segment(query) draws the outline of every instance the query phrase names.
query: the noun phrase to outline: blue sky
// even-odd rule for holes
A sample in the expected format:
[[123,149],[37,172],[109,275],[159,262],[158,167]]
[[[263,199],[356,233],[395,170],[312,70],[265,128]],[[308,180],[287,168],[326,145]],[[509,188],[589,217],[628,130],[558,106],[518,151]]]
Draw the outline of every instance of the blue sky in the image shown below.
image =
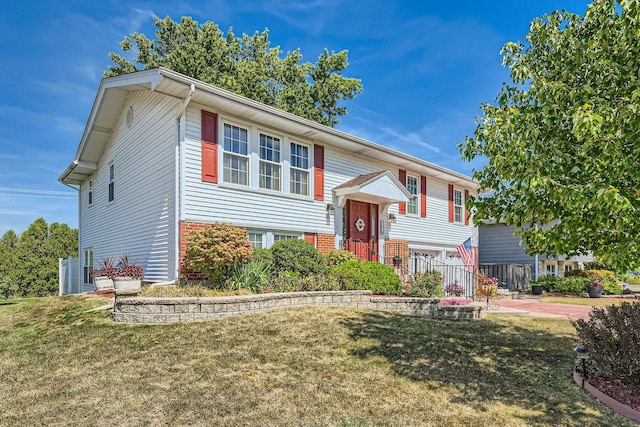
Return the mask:
[[336,127],[341,130],[469,175],[483,164],[463,163],[455,145],[476,128],[474,122],[482,102],[492,102],[509,73],[501,66],[500,47],[508,41],[523,41],[533,18],[557,9],[583,14],[589,2],[582,0],[505,0],[444,2],[438,1],[334,0],[210,1],[180,0],[147,2],[135,0],[121,1],[24,0],[7,3],[0,17],[0,235],[11,229],[20,234],[39,216],[50,222],[63,222],[77,228],[77,199],[75,191],[59,183],[56,179],[72,161],[104,70],[110,65],[109,51],[119,51],[119,42],[128,34],[139,31],[153,37],[153,16],[178,18],[187,15],[200,22],[215,21],[225,33],[232,26],[236,35],[269,29],[272,46],[279,45],[284,52],[300,48],[305,61],[314,61],[326,46],[330,51],[348,50],[350,64],[345,74],[362,80],[364,92],[345,104],[350,114]]

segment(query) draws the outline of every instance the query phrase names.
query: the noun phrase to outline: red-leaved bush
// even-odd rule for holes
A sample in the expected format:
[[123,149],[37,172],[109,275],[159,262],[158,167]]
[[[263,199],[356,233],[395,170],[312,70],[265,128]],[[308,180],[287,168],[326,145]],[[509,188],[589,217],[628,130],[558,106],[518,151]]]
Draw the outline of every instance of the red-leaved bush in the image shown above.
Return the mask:
[[231,274],[235,265],[248,261],[253,255],[253,249],[245,229],[226,223],[215,223],[199,231],[194,231],[187,236],[187,244],[186,259],[190,268],[201,273],[211,280],[216,287],[222,287]]
[[640,303],[623,302],[619,305],[595,308],[591,311],[589,320],[579,320],[574,322],[579,338],[586,347],[588,351],[589,358],[595,361],[602,374],[606,376],[623,380],[628,385],[636,392],[640,392]]

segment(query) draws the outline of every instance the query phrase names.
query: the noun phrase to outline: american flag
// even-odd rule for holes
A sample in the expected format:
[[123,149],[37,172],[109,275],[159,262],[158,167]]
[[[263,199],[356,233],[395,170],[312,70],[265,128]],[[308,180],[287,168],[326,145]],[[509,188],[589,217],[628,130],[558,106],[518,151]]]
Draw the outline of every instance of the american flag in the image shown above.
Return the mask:
[[467,240],[457,247],[457,251],[460,257],[467,269],[473,270],[475,266],[475,253],[473,248],[471,245],[471,238],[467,239]]

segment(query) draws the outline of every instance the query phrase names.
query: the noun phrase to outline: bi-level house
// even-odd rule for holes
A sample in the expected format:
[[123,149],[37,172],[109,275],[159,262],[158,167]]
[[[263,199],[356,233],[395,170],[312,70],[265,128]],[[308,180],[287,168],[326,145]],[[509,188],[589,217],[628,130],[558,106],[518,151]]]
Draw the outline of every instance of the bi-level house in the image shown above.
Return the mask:
[[147,282],[166,283],[185,277],[185,235],[215,221],[230,223],[245,228],[254,247],[267,248],[279,239],[298,238],[307,240],[325,254],[336,248],[347,248],[363,259],[392,263],[395,256],[396,265],[411,271],[421,268],[416,261],[421,255],[448,265],[459,263],[455,249],[468,238],[477,241],[477,231],[464,208],[466,196],[477,192],[477,183],[469,177],[391,149],[246,98],[161,67],[102,80],[73,161],[58,180],[78,189],[80,274],[81,291],[94,290],[87,270],[103,258],[125,254],[142,264]]

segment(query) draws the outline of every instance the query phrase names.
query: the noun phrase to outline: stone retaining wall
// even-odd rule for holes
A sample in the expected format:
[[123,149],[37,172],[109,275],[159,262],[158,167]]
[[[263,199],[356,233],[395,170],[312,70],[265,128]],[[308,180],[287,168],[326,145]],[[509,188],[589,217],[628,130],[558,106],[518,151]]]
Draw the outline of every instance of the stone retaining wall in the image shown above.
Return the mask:
[[339,291],[337,292],[308,292],[274,293],[225,297],[194,297],[172,298],[144,297],[125,295],[116,295],[113,311],[113,317],[116,322],[150,324],[202,321],[259,312],[288,307],[313,306],[349,307],[365,309],[389,311],[412,316],[432,317],[454,319],[483,319],[487,311],[482,304],[472,304],[464,306],[438,306],[439,299],[385,297],[373,296],[370,291]]

